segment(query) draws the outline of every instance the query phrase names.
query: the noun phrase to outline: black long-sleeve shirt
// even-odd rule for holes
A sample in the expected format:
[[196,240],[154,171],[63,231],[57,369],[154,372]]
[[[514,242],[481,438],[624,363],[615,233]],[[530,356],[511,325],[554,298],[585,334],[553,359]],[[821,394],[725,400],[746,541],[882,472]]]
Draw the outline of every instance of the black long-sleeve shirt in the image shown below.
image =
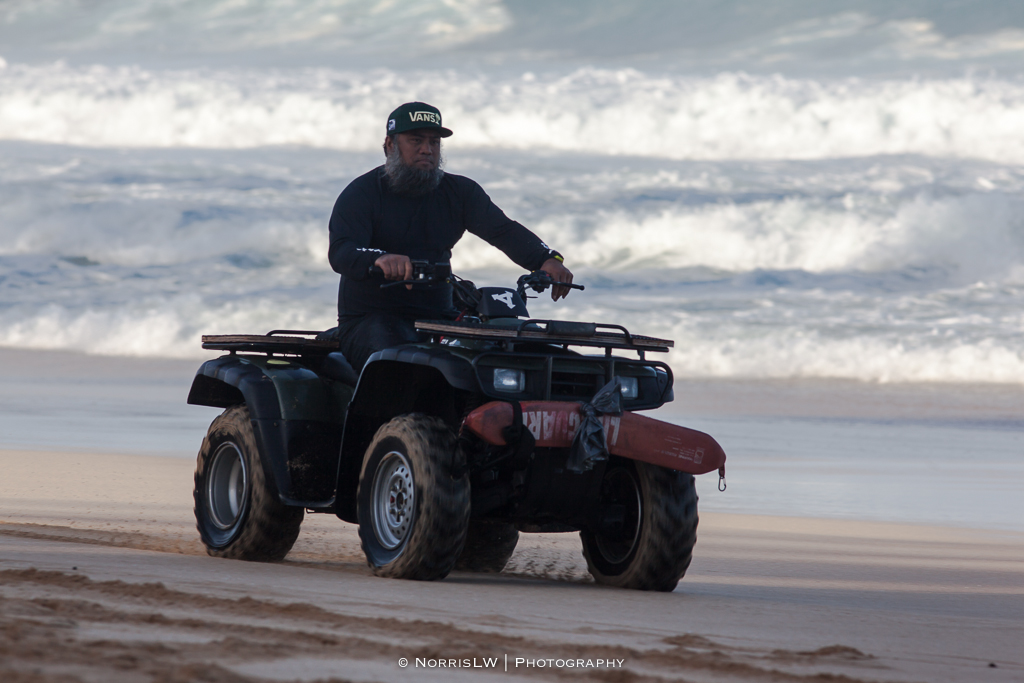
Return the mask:
[[410,317],[432,318],[451,317],[454,312],[450,285],[434,289],[380,288],[381,280],[367,276],[369,269],[383,253],[392,253],[433,262],[449,262],[452,248],[467,230],[500,249],[518,265],[528,270],[535,270],[556,253],[525,227],[507,217],[490,199],[479,184],[466,177],[445,173],[438,187],[428,194],[414,197],[392,193],[382,165],[352,181],[337,199],[331,216],[329,259],[333,269],[341,275],[338,303],[339,317],[386,311]]

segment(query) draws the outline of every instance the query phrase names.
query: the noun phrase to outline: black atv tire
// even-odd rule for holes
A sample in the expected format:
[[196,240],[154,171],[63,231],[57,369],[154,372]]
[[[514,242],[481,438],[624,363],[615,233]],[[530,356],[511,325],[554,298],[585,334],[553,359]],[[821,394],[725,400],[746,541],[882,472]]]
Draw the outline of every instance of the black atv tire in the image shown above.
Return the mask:
[[194,509],[198,530],[210,556],[253,561],[280,561],[287,555],[298,536],[304,513],[303,508],[284,505],[268,487],[258,453],[253,429],[246,406],[240,405],[228,409],[213,421],[199,451],[195,475]]
[[448,426],[440,419],[420,414],[410,414],[394,418],[379,428],[365,453],[357,493],[359,532],[367,562],[377,576],[418,580],[438,580],[448,575],[463,549],[469,524],[470,502],[468,474],[453,478],[453,468],[459,456],[457,440]]
[[519,533],[514,524],[473,520],[469,524],[468,532],[464,548],[455,565],[455,570],[488,573],[497,573],[502,571],[515,550],[519,537]]
[[589,571],[597,583],[631,589],[671,592],[690,566],[698,522],[696,489],[692,475],[640,462],[612,461],[606,471],[601,487],[601,504],[603,509],[617,508],[621,513],[621,524],[608,530],[583,529],[580,534]]

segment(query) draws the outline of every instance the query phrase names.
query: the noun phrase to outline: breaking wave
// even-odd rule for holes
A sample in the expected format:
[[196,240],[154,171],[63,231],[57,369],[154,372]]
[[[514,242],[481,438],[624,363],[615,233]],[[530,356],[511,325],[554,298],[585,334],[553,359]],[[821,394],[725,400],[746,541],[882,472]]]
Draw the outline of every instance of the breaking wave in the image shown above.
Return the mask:
[[[1024,208],[1020,200],[1024,171],[1002,165],[905,157],[811,162],[624,162],[612,156],[558,157],[555,170],[549,157],[493,150],[460,151],[457,163],[486,186],[501,206],[563,252],[587,289],[559,307],[541,298],[530,303],[533,315],[619,322],[636,331],[677,340],[669,359],[679,376],[750,377],[840,377],[874,381],[960,381],[1024,383],[1024,360],[1016,343],[1024,327],[1019,302],[1024,293]],[[0,344],[28,348],[71,349],[107,354],[201,358],[200,335],[333,326],[337,278],[326,262],[326,222],[333,200],[348,180],[379,161],[379,152],[335,152],[296,148],[244,150],[104,150],[7,142],[0,149]],[[482,284],[511,284],[518,274],[504,255],[478,239],[467,235],[452,258],[456,271]]]
[[727,73],[706,77],[657,75],[630,69],[583,68],[568,72],[497,77],[488,73],[457,71],[404,73],[382,69],[366,72],[313,69],[270,72],[246,69],[157,71],[128,67],[11,64],[0,70],[0,139],[90,146],[248,148],[272,145],[300,145],[352,151],[377,149],[387,113],[399,102],[420,98],[440,106],[454,131],[453,148],[500,148],[678,159],[817,159],[902,154],[984,159],[1007,163],[1024,163],[1024,85],[1015,81],[969,77],[929,80],[819,80]]

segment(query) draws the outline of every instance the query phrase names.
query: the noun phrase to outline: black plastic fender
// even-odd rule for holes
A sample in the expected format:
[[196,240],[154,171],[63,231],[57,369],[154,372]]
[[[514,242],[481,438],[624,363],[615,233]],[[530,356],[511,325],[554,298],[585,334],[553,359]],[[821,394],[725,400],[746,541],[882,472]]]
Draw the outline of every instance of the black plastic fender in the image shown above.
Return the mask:
[[396,416],[415,412],[439,417],[454,428],[462,421],[462,406],[466,395],[479,393],[479,386],[475,371],[468,360],[443,348],[414,345],[407,345],[383,350],[371,355],[362,371],[353,397],[348,407],[341,450],[335,511],[345,521],[357,522],[355,499],[359,473],[365,450],[379,427]]
[[[370,368],[373,363],[389,361],[414,365],[431,367],[439,371],[450,385],[458,389],[475,392],[479,389],[478,380],[469,360],[453,353],[443,347],[412,345],[406,345],[382,350],[371,355],[368,360],[363,372]],[[361,376],[353,403],[357,401],[363,381]]]
[[189,404],[225,407],[245,403],[249,409],[264,471],[282,502],[291,505],[313,508],[330,507],[334,501],[345,409],[353,393],[352,387],[342,383],[325,380],[296,360],[259,356],[228,355],[204,363],[198,370],[188,397]]

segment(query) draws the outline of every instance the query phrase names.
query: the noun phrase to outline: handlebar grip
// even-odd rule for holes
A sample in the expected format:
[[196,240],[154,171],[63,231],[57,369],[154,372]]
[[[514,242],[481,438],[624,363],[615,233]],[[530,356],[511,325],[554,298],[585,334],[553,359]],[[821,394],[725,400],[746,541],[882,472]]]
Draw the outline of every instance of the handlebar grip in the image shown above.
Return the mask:
[[[384,272],[380,267],[373,265],[368,268],[368,273],[370,277],[384,278]],[[393,281],[391,282],[387,282],[380,284],[380,289],[387,289],[399,285],[408,284],[413,281]]]
[[541,282],[537,283],[543,286],[562,287],[566,287],[572,289],[584,290],[586,286],[569,283],[564,283],[556,281],[548,274],[544,271],[536,271],[530,274]]

